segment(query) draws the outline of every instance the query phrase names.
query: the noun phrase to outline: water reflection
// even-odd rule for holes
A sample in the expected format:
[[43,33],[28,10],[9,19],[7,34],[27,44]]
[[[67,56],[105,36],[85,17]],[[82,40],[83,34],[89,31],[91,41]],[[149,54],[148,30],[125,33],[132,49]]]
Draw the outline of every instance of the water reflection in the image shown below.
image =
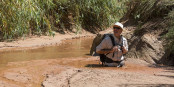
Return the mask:
[[88,56],[85,54],[89,54],[89,52],[92,42],[93,38],[83,38],[79,39],[76,39],[64,41],[64,44],[62,44],[58,46],[53,46],[36,49],[28,50],[17,51],[5,52],[1,52],[0,55],[0,65],[1,67],[5,65],[9,62],[26,61],[30,60],[45,59],[49,59],[62,58],[83,57]]

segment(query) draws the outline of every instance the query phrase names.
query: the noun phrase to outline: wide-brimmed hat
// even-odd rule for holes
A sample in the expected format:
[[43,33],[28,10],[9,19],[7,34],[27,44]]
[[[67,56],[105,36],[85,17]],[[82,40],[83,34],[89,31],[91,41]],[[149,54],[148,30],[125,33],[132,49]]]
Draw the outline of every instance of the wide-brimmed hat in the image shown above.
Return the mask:
[[116,26],[121,28],[122,30],[123,28],[123,24],[119,23],[121,22],[117,22],[112,26]]

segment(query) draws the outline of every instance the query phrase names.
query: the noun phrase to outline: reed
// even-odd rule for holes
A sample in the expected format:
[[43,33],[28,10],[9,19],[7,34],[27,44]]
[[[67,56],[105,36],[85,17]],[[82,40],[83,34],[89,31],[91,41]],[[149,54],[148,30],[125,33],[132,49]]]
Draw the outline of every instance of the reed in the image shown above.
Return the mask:
[[119,19],[124,13],[127,7],[123,4],[128,0],[121,0],[123,1],[115,0],[0,0],[0,29],[1,39],[13,39],[15,38],[27,36],[32,34],[39,35],[43,34],[50,35],[54,35],[54,31],[63,31],[68,30],[72,31],[74,25],[77,33],[81,31],[81,29],[85,29],[89,31],[93,32],[105,29],[105,27],[107,27],[112,23],[119,20]]
[[170,9],[167,7],[169,7],[174,4],[173,3],[174,0],[132,0],[128,2],[129,6],[128,9],[128,13],[129,17],[130,17],[136,20],[137,21],[142,22],[146,22],[154,18],[156,18],[165,17],[168,13]]
[[[47,12],[53,5],[53,3],[46,1],[36,0],[38,1],[32,0],[1,0],[0,7],[1,5],[0,12],[0,31],[3,35],[3,39],[12,39],[20,36],[24,36],[30,33],[34,34],[35,33],[40,33],[46,28],[49,30],[51,30],[51,25],[49,21],[48,14],[47,16]],[[45,26],[47,27],[44,27]]]

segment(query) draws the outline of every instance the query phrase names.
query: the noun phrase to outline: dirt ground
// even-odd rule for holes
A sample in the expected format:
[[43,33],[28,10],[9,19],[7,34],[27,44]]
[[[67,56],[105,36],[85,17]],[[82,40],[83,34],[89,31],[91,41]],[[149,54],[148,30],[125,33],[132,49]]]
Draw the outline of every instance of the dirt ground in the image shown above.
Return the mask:
[[[67,59],[69,58],[56,59],[34,60],[30,61],[16,62],[12,62],[8,63],[6,67],[0,68],[0,87],[150,87],[173,87],[174,85],[174,68],[161,65],[155,65],[149,64],[141,60],[128,58],[126,61],[126,66],[121,68],[111,67],[101,67],[101,64],[99,64],[99,58],[97,57],[87,57],[85,58],[75,58]],[[10,42],[0,42],[0,51],[16,50],[31,49],[58,44],[59,44],[63,41],[61,40],[72,39],[82,37],[91,37],[95,35],[85,32],[83,34],[77,35],[69,33],[64,35],[58,34],[55,35],[55,37],[43,36],[38,37],[32,36],[34,37],[26,38],[25,40],[21,39],[16,41]],[[108,29],[107,31],[103,31],[105,32],[109,32]]]

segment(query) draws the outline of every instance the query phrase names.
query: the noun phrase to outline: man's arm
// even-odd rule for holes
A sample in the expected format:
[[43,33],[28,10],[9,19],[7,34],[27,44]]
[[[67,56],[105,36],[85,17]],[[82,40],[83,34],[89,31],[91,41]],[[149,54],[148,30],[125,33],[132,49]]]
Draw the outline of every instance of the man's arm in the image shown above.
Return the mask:
[[96,52],[99,54],[107,54],[112,52],[112,50],[108,49],[104,49]]
[[116,51],[118,51],[118,46],[115,46],[111,49],[103,49],[96,52],[99,54],[105,54],[112,53]]

